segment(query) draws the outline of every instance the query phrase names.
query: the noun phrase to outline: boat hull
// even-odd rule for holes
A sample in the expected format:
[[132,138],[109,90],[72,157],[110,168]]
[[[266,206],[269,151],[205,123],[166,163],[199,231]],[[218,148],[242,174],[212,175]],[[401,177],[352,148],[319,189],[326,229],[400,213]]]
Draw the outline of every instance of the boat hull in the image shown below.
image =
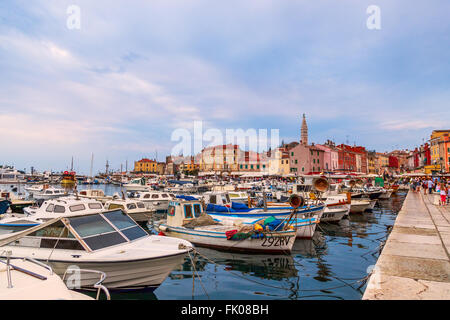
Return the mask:
[[[182,264],[187,253],[181,251],[180,253],[162,257],[136,260],[118,261],[78,261],[74,260],[68,261],[47,260],[46,258],[33,256],[34,258],[50,265],[56,274],[63,277],[67,269],[84,269],[101,271],[106,274],[106,278],[102,283],[110,290],[136,290],[146,288],[156,289],[167,277],[171,271],[175,269]],[[98,273],[74,273],[68,272],[66,275],[66,284],[79,289],[90,289],[99,279]]]
[[197,246],[204,247],[233,252],[239,252],[273,254],[277,254],[289,252],[291,251],[295,240],[295,232],[274,232],[261,239],[254,239],[250,238],[243,240],[239,240],[235,241],[227,239],[225,232],[216,232],[201,230],[182,228],[184,227],[171,227],[163,224],[158,227],[158,229],[168,236],[180,238],[187,240]]
[[[254,224],[263,219],[270,217],[274,217],[281,220],[287,219],[291,213],[292,208],[274,208],[267,211],[257,210],[259,211],[241,212],[231,212],[227,213],[207,212],[215,221],[232,224],[237,220],[239,220],[244,224]],[[312,238],[322,215],[325,207],[323,206],[319,206],[314,208],[299,211],[292,221],[294,226],[297,230],[296,238]]]
[[325,222],[329,223],[332,222],[336,222],[336,223],[343,219],[346,215],[348,215],[350,209],[347,205],[343,205],[341,206],[331,207],[327,207],[324,211],[324,212],[321,218],[320,217],[320,222]]

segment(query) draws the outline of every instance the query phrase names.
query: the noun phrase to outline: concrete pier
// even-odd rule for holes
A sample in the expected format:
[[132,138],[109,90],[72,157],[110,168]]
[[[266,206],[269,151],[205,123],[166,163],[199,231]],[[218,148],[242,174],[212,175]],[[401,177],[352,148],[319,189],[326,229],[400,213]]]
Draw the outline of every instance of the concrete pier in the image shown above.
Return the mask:
[[373,300],[424,299],[450,299],[450,207],[435,206],[434,195],[423,195],[423,192],[417,193],[410,191],[407,196],[395,222],[393,229],[384,247],[371,276],[364,294],[363,299]]

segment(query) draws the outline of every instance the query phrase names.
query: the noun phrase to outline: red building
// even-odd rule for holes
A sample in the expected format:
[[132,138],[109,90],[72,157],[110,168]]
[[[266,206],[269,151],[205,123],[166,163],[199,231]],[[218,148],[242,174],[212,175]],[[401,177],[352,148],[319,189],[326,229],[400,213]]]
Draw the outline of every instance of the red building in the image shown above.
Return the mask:
[[348,172],[352,172],[356,171],[356,155],[352,147],[344,144],[342,144],[337,146],[338,152],[338,170],[341,171]]
[[359,172],[366,173],[368,172],[367,153],[365,147],[359,146],[351,146],[342,144],[337,146],[338,152],[338,170],[345,172]]
[[395,156],[390,155],[389,158],[389,168],[393,168],[398,169],[399,167],[399,165],[398,158]]

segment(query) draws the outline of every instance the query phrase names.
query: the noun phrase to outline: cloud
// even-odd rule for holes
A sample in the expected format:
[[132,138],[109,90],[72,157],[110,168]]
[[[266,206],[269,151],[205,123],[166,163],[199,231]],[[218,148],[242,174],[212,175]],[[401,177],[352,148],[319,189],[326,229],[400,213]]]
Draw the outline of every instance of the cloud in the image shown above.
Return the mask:
[[10,140],[5,150],[12,161],[23,166],[28,163],[21,150],[33,149],[43,165],[57,166],[56,160],[33,145],[52,146],[64,153],[86,154],[96,150],[96,157],[118,162],[142,156],[146,149],[151,155],[156,148],[160,157],[172,149],[171,132],[178,128],[192,129],[193,121],[202,119],[206,129],[251,128],[280,129],[280,139],[298,139],[301,114],[306,112],[312,141],[321,142],[328,137],[344,142],[347,135],[370,147],[391,148],[394,134],[399,144],[420,144],[426,132],[438,126],[446,127],[450,118],[449,100],[450,48],[441,45],[448,42],[450,23],[446,17],[450,4],[445,1],[436,1],[434,5],[381,0],[382,30],[370,31],[365,26],[369,1],[350,0],[331,4],[327,1],[269,1],[264,0],[216,2],[213,6],[210,1],[153,1],[137,3],[78,0],[81,11],[81,30],[66,29],[67,8],[73,1],[42,1],[3,2],[0,6],[0,120]]

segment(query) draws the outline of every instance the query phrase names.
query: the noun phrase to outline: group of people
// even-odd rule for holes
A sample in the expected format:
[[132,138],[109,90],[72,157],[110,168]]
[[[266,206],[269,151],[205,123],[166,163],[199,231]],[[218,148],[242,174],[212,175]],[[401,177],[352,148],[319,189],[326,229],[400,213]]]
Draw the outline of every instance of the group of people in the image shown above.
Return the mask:
[[448,181],[444,178],[415,178],[411,183],[411,189],[416,192],[423,190],[424,194],[429,194],[436,193],[440,194],[441,199],[440,200],[440,205],[447,205],[450,199],[449,195],[450,189],[450,178]]

